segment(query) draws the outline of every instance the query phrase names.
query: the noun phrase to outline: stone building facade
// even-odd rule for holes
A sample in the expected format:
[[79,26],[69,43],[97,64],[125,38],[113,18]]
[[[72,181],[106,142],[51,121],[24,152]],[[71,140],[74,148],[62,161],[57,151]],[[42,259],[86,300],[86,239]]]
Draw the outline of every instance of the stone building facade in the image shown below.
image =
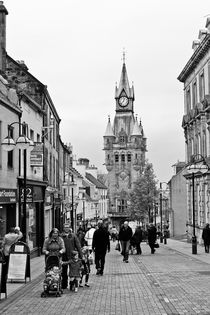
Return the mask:
[[[197,164],[198,164],[204,159],[209,165],[210,157],[210,19],[208,16],[206,23],[206,28],[199,31],[198,39],[194,40],[192,45],[193,53],[191,57],[183,69],[178,78],[180,82],[184,83],[184,113],[182,125],[184,131],[186,152],[186,163],[190,165],[192,156],[196,156]],[[210,222],[210,176],[209,171],[203,175],[199,172],[195,174],[195,216],[196,234],[200,242],[201,239],[202,230],[205,224]],[[193,218],[192,207],[192,176],[188,175],[187,178],[187,227],[189,235],[192,235]]]
[[113,127],[109,118],[104,137],[105,165],[108,172],[107,181],[109,201],[109,209],[108,214],[113,224],[118,224],[128,216],[127,209],[129,201],[129,193],[132,189],[135,181],[142,170],[145,163],[146,140],[141,122],[139,124],[136,117],[134,117],[134,86],[130,87],[125,62],[123,62],[122,71],[119,85],[115,91],[116,112],[113,124]]

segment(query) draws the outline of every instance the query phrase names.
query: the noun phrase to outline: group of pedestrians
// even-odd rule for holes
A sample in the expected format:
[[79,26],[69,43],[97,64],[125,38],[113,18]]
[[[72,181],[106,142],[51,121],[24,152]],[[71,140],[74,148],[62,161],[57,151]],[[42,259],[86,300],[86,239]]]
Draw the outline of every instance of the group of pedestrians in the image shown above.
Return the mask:
[[[134,233],[133,232],[129,225],[128,221],[125,221],[121,227],[119,233],[118,239],[121,246],[121,253],[123,256],[123,262],[128,263],[129,253],[129,252],[133,253],[134,247],[136,251],[137,256],[142,254],[141,246],[141,243],[143,239],[143,234],[142,230],[140,226],[137,226]],[[155,248],[158,247],[157,240],[157,231],[155,226],[151,223],[150,222],[147,232],[148,241],[148,245],[149,245],[151,250],[151,254],[155,254]]]
[[80,226],[76,234],[75,234],[68,223],[63,225],[63,232],[60,234],[57,228],[53,228],[48,237],[44,242],[43,251],[47,258],[52,253],[56,253],[61,257],[62,271],[62,289],[66,289],[68,286],[68,278],[69,280],[69,289],[77,292],[79,287],[83,287],[83,278],[85,281],[84,286],[89,287],[89,283],[90,265],[91,261],[90,257],[94,252],[96,269],[96,274],[102,276],[104,271],[105,259],[106,253],[110,251],[110,245],[109,234],[102,221],[99,221],[96,228],[92,225],[88,231],[84,231]]

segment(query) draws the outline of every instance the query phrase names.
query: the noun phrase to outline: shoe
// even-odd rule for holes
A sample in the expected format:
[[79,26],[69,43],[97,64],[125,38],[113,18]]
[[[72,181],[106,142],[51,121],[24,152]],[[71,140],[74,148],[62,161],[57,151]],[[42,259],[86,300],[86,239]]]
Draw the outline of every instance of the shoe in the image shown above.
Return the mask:
[[126,260],[124,261],[127,263],[130,261]]
[[78,292],[78,288],[75,288],[75,292]]
[[100,269],[97,269],[96,275],[100,275]]
[[83,287],[83,285],[81,284],[79,284],[79,287]]
[[91,286],[87,283],[85,283],[86,288],[87,287],[89,287]]

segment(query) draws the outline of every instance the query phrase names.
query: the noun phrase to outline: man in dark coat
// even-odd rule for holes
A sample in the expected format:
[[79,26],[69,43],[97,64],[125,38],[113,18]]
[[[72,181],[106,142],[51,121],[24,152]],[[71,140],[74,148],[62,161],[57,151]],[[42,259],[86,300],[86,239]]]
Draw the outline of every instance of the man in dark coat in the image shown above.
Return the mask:
[[210,239],[210,231],[209,224],[207,223],[203,230],[202,234],[202,238],[204,242],[205,252],[208,253],[209,253]]
[[122,252],[121,252],[124,258],[123,259],[124,262],[128,263],[129,251],[130,245],[130,241],[132,237],[133,233],[131,228],[129,227],[128,222],[129,221],[125,221],[123,225],[120,230],[119,235],[119,239],[121,243]]
[[150,224],[148,230],[148,242],[151,249],[151,254],[154,254],[155,252],[155,245],[157,237],[157,231],[155,226],[151,223]]
[[142,252],[140,244],[141,244],[142,240],[142,231],[140,226],[137,226],[135,230],[134,235],[132,237],[132,241],[134,245],[136,248],[136,254],[139,255],[140,253],[140,256]]
[[105,258],[107,250],[109,253],[110,249],[110,245],[109,234],[102,224],[104,223],[100,220],[99,222],[98,220],[98,229],[94,232],[93,236],[92,247],[93,252],[94,250],[95,256],[95,261],[97,272],[96,274],[99,275],[103,275],[104,268],[105,262]]
[[[77,250],[79,254],[79,258],[82,259],[82,255],[81,246],[79,241],[77,237],[73,232],[71,228],[69,223],[65,223],[63,227],[63,232],[61,236],[62,236],[65,245],[66,251],[63,255],[62,260],[65,261],[69,261],[72,257],[72,252],[76,250]],[[62,288],[65,289],[67,288],[68,280],[68,264],[62,266]]]

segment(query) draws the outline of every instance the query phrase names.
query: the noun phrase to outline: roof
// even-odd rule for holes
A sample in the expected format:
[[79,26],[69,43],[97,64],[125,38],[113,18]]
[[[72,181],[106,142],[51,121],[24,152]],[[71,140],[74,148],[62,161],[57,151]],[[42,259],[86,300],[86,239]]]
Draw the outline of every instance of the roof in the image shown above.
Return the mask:
[[69,172],[70,172],[74,173],[72,174],[75,175],[79,178],[83,178],[83,176],[74,168],[70,166],[69,167]]
[[210,34],[206,34],[205,38],[202,40],[199,46],[195,51],[192,56],[189,60],[180,74],[177,79],[181,82],[185,82],[185,81],[187,78],[195,68],[197,65],[202,59],[210,47]]
[[128,97],[134,98],[134,90],[133,85],[130,89],[129,82],[126,67],[125,63],[123,63],[123,65],[120,80],[118,89],[116,86],[116,93],[115,97],[118,98],[120,95],[122,91],[124,91]]
[[105,135],[103,136],[108,137],[114,137],[114,135],[110,120],[110,116],[108,119],[108,123],[106,128]]
[[142,136],[142,131],[139,125],[138,124],[137,117],[135,121],[135,122],[131,136]]
[[92,174],[86,172],[86,178],[96,186],[97,188],[102,189],[108,189],[107,186],[106,186],[92,175]]

